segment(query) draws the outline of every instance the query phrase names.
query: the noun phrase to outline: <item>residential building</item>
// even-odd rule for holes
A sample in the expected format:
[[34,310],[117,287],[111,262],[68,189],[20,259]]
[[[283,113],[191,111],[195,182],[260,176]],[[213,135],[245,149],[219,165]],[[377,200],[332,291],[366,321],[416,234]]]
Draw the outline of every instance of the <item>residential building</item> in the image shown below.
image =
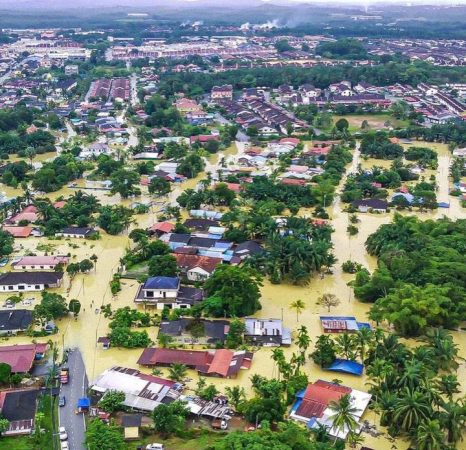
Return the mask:
[[371,328],[369,323],[363,322],[358,322],[354,316],[320,316],[321,325],[325,333],[337,333],[352,332],[356,332],[363,328]]
[[11,264],[13,270],[53,270],[59,265],[66,265],[69,261],[69,257],[65,256],[24,256],[14,260]]
[[181,318],[177,320],[167,321],[162,321],[160,325],[159,334],[170,336],[175,343],[180,344],[214,345],[218,343],[223,343],[227,336],[229,329],[229,322],[225,320],[212,320],[202,319],[198,320],[190,318]]
[[39,393],[39,389],[17,389],[11,390],[0,391],[0,411],[1,417],[9,421],[9,428],[1,434],[4,436],[27,435],[31,434],[34,428],[34,423],[36,412],[37,400]]
[[245,321],[245,327],[244,338],[249,344],[267,347],[282,346],[287,346],[291,345],[291,331],[288,329],[283,327],[283,322],[279,319],[268,319],[246,318]]
[[77,75],[79,74],[79,66],[77,65],[66,65],[64,68],[64,72],[66,76]]
[[189,368],[196,370],[200,375],[227,378],[235,378],[241,369],[249,369],[253,358],[253,354],[245,351],[234,351],[225,349],[208,351],[196,351],[172,349],[154,348],[145,348],[138,361],[138,364],[149,367],[156,366],[161,366],[168,367],[176,363],[185,365]]
[[189,281],[205,281],[212,275],[215,270],[223,261],[223,259],[215,257],[185,254],[175,254],[175,256],[177,263],[182,275],[186,276]]
[[63,278],[63,272],[42,272],[38,271],[36,272],[8,272],[0,275],[0,292],[26,292],[41,291],[48,288],[55,288],[60,286]]
[[358,425],[355,432],[359,433],[361,429],[361,419],[370,402],[371,398],[370,394],[337,384],[331,383],[323,380],[319,380],[314,383],[309,384],[305,390],[297,393],[296,400],[291,409],[290,418],[297,421],[304,422],[309,429],[316,429],[324,425],[331,437],[345,439],[350,431],[347,427],[334,429],[333,424],[333,418],[335,413],[330,406],[331,402],[338,402],[343,396],[348,395],[350,396],[351,407],[355,409],[353,416]]
[[55,234],[55,236],[59,236],[73,238],[87,238],[91,236],[97,232],[92,228],[88,227],[68,227],[63,229],[64,230],[60,232]]
[[223,85],[221,86],[214,86],[211,91],[211,99],[214,100],[221,99],[225,99],[232,100],[233,98],[233,89],[232,85]]
[[171,277],[158,276],[149,278],[140,286],[134,302],[157,306],[158,309],[170,308],[168,309],[189,308],[203,299],[203,291],[194,287],[182,286],[178,277]]
[[0,335],[15,335],[18,333],[26,331],[32,323],[32,311],[24,309],[15,309],[13,310],[0,310]]
[[48,348],[48,344],[44,343],[38,344],[30,344],[18,345],[0,346],[0,362],[7,363],[11,368],[11,373],[28,373],[32,369],[34,361],[43,358]]
[[374,212],[385,213],[388,208],[388,203],[384,200],[372,198],[368,199],[356,200],[352,202],[352,206],[360,212]]

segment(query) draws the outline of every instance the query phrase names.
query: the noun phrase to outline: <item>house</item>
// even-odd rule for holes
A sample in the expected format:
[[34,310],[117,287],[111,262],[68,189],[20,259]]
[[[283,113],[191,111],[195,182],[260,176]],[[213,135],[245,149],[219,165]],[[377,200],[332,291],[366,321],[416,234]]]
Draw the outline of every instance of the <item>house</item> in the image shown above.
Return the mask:
[[102,336],[98,338],[97,343],[101,344],[102,345],[102,349],[107,350],[109,349],[111,344],[110,340],[111,339],[106,336]]
[[26,331],[32,323],[32,311],[24,309],[15,309],[13,310],[0,310],[0,335],[16,335],[17,333]]
[[159,222],[154,224],[146,230],[152,235],[156,235],[159,237],[163,235],[164,234],[171,233],[175,227],[175,224],[168,222]]
[[211,91],[211,99],[214,100],[221,99],[225,99],[232,100],[233,98],[233,89],[232,85],[223,85],[221,86],[214,86]]
[[187,286],[181,286],[179,277],[173,277],[155,276],[147,279],[140,287],[135,299],[135,303],[142,303],[156,306],[159,309],[170,308],[168,309],[189,308],[203,299],[203,290]]
[[7,232],[15,238],[26,238],[30,236],[33,232],[34,228],[30,226],[3,226],[2,229]]
[[211,320],[203,319],[197,320],[190,318],[181,318],[177,320],[162,321],[160,325],[159,334],[170,336],[175,343],[182,344],[214,345],[218,343],[223,343],[227,336],[229,329],[229,322],[225,320]]
[[9,420],[9,428],[1,434],[5,436],[26,435],[31,434],[34,428],[34,423],[36,412],[37,400],[39,393],[39,389],[17,389],[11,390],[0,391],[0,413],[3,418]]
[[66,65],[64,68],[64,72],[66,76],[77,75],[79,74],[79,66],[77,65]]
[[363,328],[371,328],[369,324],[364,322],[358,322],[355,317],[351,316],[320,316],[321,325],[325,333],[333,333],[352,332],[356,332]]
[[22,222],[34,223],[38,220],[39,216],[38,217],[38,212],[36,207],[32,205],[28,205],[20,212],[14,215],[10,218],[8,219],[8,223],[17,225]]
[[141,411],[152,411],[158,406],[163,403],[169,403],[179,399],[182,387],[179,383],[154,376],[145,374],[137,370],[115,366],[101,373],[91,385],[90,390],[99,395],[105,395],[106,392],[118,390],[125,393],[125,399],[122,404],[129,408]]
[[10,365],[12,373],[28,373],[32,368],[34,361],[43,358],[49,345],[45,343],[46,344],[28,344],[20,345],[0,346],[0,362]]
[[121,425],[124,430],[124,440],[136,439],[140,438],[139,437],[139,429],[141,425],[142,421],[142,414],[124,414],[121,418]]
[[88,238],[96,233],[96,232],[97,231],[92,228],[88,227],[66,227],[68,228],[64,228],[61,232],[55,234],[55,236],[59,236],[73,238]]
[[97,157],[101,155],[110,155],[111,153],[110,147],[106,143],[100,142],[95,142],[86,148],[82,151],[81,152],[79,156],[82,158],[88,158]]
[[361,429],[361,419],[371,400],[371,395],[364,392],[355,390],[351,388],[322,380],[318,380],[314,383],[309,384],[305,390],[298,393],[295,402],[291,408],[290,418],[297,421],[303,422],[311,429],[316,429],[324,425],[331,437],[345,439],[350,430],[346,427],[342,429],[333,427],[333,418],[335,413],[330,406],[332,402],[338,402],[344,395],[349,395],[351,404],[354,411],[353,416],[358,425],[355,433],[359,433]]
[[177,266],[180,268],[181,274],[185,275],[189,281],[204,281],[212,275],[218,265],[222,264],[223,260],[224,259],[215,257],[185,254],[174,254],[177,261]]
[[388,208],[388,203],[384,200],[372,198],[369,199],[356,200],[352,202],[353,208],[358,209],[359,212],[374,212],[385,213]]
[[17,270],[53,270],[59,265],[66,265],[69,261],[69,257],[65,256],[24,256],[15,260],[11,263],[12,269]]
[[245,351],[234,351],[225,349],[206,351],[197,351],[157,348],[145,348],[138,361],[138,364],[149,367],[158,366],[168,367],[176,363],[185,365],[189,368],[196,370],[200,375],[227,378],[235,378],[241,369],[249,369],[253,358],[253,354]]
[[198,231],[207,231],[210,227],[214,226],[219,226],[219,222],[217,220],[205,219],[186,219],[184,223],[185,226],[189,228],[194,229]]
[[264,250],[260,244],[255,241],[248,240],[237,245],[234,249],[234,256],[244,259],[250,256],[260,254],[264,252]]
[[182,114],[184,114],[198,111],[202,109],[196,101],[194,100],[189,99],[185,98],[181,98],[177,100],[176,99],[175,105],[176,109]]
[[125,399],[123,405],[133,410],[145,412],[151,412],[161,404],[167,404],[177,400],[185,401],[187,407],[192,414],[198,416],[204,416],[210,418],[221,418],[231,414],[230,408],[226,405],[203,400],[196,397],[182,395],[183,385],[179,383],[143,373],[138,370],[115,366],[101,373],[92,384],[90,389],[98,396],[102,396],[108,391],[122,391],[125,395]]
[[287,346],[291,345],[291,331],[283,327],[282,319],[268,319],[246,318],[245,321],[245,327],[244,338],[249,344],[256,345],[267,347],[278,346]]
[[0,292],[24,292],[41,291],[48,288],[55,288],[60,286],[63,278],[63,272],[39,272],[8,272],[0,275]]
[[205,144],[206,142],[213,141],[220,141],[220,136],[211,134],[209,135],[199,135],[191,136],[190,139],[190,143],[191,145],[197,142],[200,144]]

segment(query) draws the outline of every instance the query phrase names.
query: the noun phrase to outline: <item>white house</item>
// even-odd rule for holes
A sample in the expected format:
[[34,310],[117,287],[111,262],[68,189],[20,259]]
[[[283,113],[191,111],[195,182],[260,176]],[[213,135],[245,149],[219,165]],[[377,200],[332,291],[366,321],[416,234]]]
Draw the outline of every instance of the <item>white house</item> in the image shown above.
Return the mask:
[[15,270],[54,270],[57,265],[60,264],[66,265],[70,259],[66,256],[24,256],[12,262],[11,266]]
[[48,288],[55,288],[60,286],[63,278],[63,272],[10,272],[0,275],[0,292],[23,292],[42,291]]

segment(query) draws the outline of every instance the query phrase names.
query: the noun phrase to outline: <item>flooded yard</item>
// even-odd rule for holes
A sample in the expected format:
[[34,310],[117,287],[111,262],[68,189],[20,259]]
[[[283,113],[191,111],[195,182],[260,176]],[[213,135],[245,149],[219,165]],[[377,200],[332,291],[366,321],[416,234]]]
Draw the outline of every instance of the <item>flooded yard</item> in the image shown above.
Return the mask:
[[[96,253],[98,260],[95,269],[88,274],[76,276],[72,282],[66,277],[62,287],[58,291],[69,300],[75,298],[81,302],[82,308],[77,320],[71,317],[58,321],[59,333],[50,337],[60,348],[77,347],[81,349],[90,381],[107,368],[116,365],[136,368],[141,349],[116,349],[103,350],[97,343],[98,337],[105,336],[108,331],[108,321],[100,312],[102,305],[111,304],[113,310],[126,305],[144,310],[144,305],[135,306],[133,301],[138,285],[136,280],[123,279],[121,292],[114,298],[110,291],[109,282],[118,268],[120,261],[129,245],[128,235],[110,236],[102,232],[102,239],[95,241],[73,240],[48,240],[44,238],[31,238],[16,241],[15,246],[19,255],[27,251],[36,252],[38,243],[49,243],[54,246],[53,254],[71,254],[72,261],[79,261]],[[333,315],[354,315],[359,321],[366,321],[371,304],[364,304],[355,299],[351,289],[347,284],[355,276],[342,273],[340,264],[350,259],[363,265],[372,271],[376,266],[376,260],[365,252],[364,244],[368,236],[377,230],[379,226],[392,220],[393,211],[387,214],[359,214],[358,234],[350,237],[346,231],[349,221],[348,214],[343,211],[344,206],[338,198],[327,208],[335,231],[332,235],[335,255],[338,259],[332,274],[314,278],[309,285],[302,287],[285,284],[275,286],[265,280],[262,289],[262,309],[255,316],[263,318],[282,318],[286,327],[296,330],[301,324],[308,327],[313,343],[321,333],[319,315],[328,313],[325,307],[316,305],[317,299],[324,293],[334,293],[341,301],[339,306],[330,310]],[[417,213],[422,218],[439,218],[444,214],[453,219],[466,216],[457,198],[448,197],[450,182],[448,175],[450,158],[447,145],[415,142],[409,145],[427,146],[436,149],[439,155],[439,167],[436,171],[439,201],[450,201],[450,209],[440,209],[432,213]],[[242,371],[236,380],[208,378],[222,392],[226,386],[242,385],[249,394],[251,390],[250,377],[255,373],[271,377],[279,375],[277,369],[271,358],[271,349],[262,348],[255,353],[251,369]],[[338,378],[344,384],[367,392],[367,378],[326,372],[308,359],[304,368],[311,382],[320,378],[328,380]],[[379,450],[408,449],[408,443],[400,440],[392,441],[386,436],[377,439],[364,434],[366,446]],[[355,151],[353,161],[349,166],[349,171],[355,171],[360,162],[365,169],[374,165],[390,166],[390,161],[370,160],[364,161],[360,158],[359,151]],[[184,189],[194,188],[202,176],[195,179],[176,185],[166,201],[171,204]],[[136,216],[137,227],[147,227],[156,221],[155,212],[159,208],[154,206],[154,213]],[[222,157],[234,154],[236,150],[233,145],[223,153],[210,157],[206,170],[215,170],[216,164]],[[118,195],[111,197],[104,191],[92,191],[104,205],[120,203]],[[454,337],[461,349],[461,356],[466,358],[466,338],[464,332],[454,332]],[[306,307],[297,319],[295,311],[290,308],[291,303],[298,299],[304,300]],[[462,361],[458,374],[464,394],[466,390],[466,366]],[[52,199],[72,193],[74,189],[65,188],[46,196]],[[10,338],[3,343],[25,343],[30,339],[24,336]],[[194,388],[198,377],[194,371],[189,371],[189,388]],[[19,195],[21,191],[1,186],[8,196]],[[371,423],[379,423],[376,415],[369,411],[365,418]],[[147,330],[151,339],[155,342],[158,330],[154,327]],[[29,308],[37,304],[40,294],[32,293],[25,297],[36,299]],[[297,346],[293,345],[283,350],[288,358]],[[150,201],[147,191],[143,191],[142,201]],[[7,298],[8,294],[0,294],[0,305]],[[129,205],[132,200],[124,200],[122,204]],[[41,342],[48,341],[46,337],[36,339]],[[85,186],[82,179],[77,186]]]

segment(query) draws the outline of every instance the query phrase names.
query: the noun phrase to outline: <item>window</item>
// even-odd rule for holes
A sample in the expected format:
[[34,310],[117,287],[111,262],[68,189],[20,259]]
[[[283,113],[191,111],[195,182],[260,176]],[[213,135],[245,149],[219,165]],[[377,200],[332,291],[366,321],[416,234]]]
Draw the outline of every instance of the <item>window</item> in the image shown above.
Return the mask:
[[148,298],[154,298],[154,294],[153,291],[148,291],[150,290],[146,291],[145,292],[145,297]]
[[35,289],[39,290],[40,289],[40,285],[35,285]]
[[24,290],[25,288],[25,286],[23,285],[18,285],[18,290]]
[[8,286],[8,290],[13,290],[13,286]]

